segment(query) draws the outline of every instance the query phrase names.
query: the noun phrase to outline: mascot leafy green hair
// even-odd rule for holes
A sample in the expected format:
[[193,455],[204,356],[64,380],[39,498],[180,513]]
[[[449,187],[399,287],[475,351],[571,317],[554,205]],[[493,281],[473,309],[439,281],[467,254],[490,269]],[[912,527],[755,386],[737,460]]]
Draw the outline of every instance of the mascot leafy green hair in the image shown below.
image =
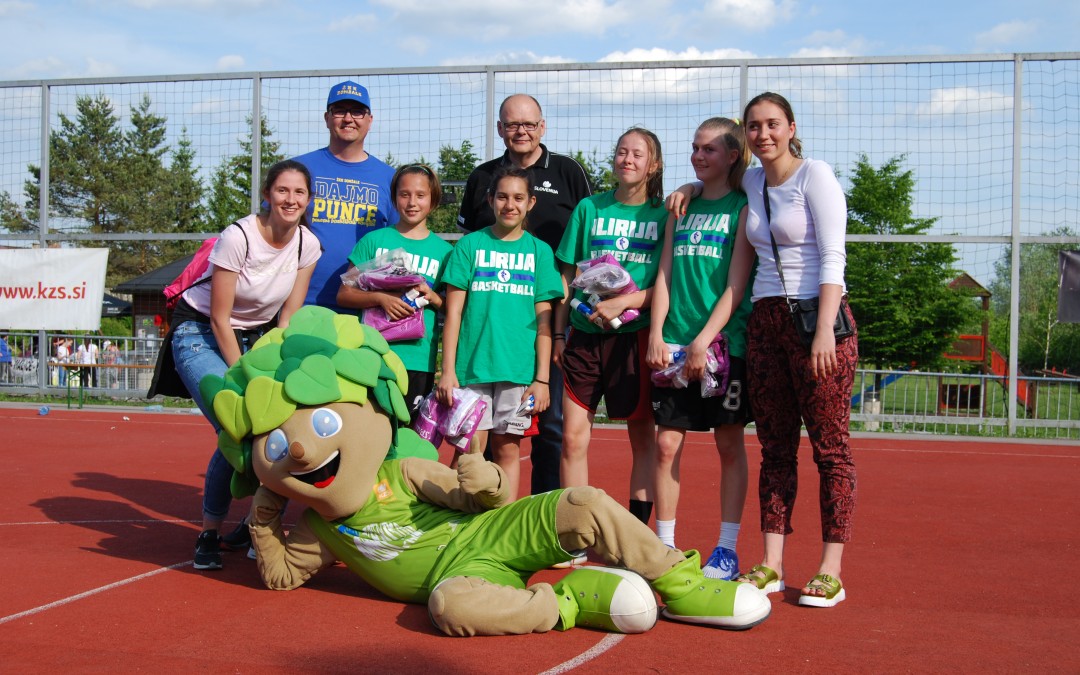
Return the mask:
[[222,376],[208,375],[200,381],[200,392],[204,401],[210,402],[215,420],[221,428],[218,437],[219,448],[234,470],[231,487],[234,497],[241,498],[253,495],[260,484],[251,465],[252,437],[272,430],[287,420],[299,406],[314,406],[338,402],[351,402],[366,406],[370,396],[389,417],[394,429],[393,443],[389,449],[387,459],[403,456],[438,458],[432,447],[409,430],[399,428],[409,422],[409,413],[404,398],[408,383],[406,367],[377,331],[360,323],[356,316],[338,314],[323,307],[305,306],[295,312],[287,329],[275,328],[267,333]]

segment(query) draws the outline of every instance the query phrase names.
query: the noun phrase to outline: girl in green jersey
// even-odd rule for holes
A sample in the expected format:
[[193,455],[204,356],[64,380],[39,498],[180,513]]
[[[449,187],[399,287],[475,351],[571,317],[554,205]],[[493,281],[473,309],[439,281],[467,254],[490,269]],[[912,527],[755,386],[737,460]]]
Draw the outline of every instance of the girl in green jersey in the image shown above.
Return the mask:
[[[670,343],[685,349],[689,387],[681,389],[653,387],[653,412],[658,427],[655,499],[657,533],[664,542],[674,546],[675,519],[680,487],[679,465],[686,431],[713,431],[722,471],[720,486],[721,526],[719,541],[704,570],[713,578],[734,579],[739,573],[735,549],[749,477],[742,429],[750,418],[745,387],[745,334],[750,305],[746,294],[738,307],[733,307],[733,289],[728,287],[728,271],[733,257],[750,248],[745,233],[748,201],[740,186],[750,158],[743,128],[737,121],[712,117],[701,124],[695,134],[691,159],[698,179],[703,182],[703,190],[680,217],[671,216],[666,229],[664,250],[654,291],[647,361],[651,368],[660,369],[672,362]],[[717,396],[703,398],[699,382],[705,371],[706,351],[722,330],[728,343],[731,366],[728,389]]]
[[404,363],[408,373],[408,391],[405,398],[411,418],[415,421],[419,404],[433,388],[439,338],[437,313],[443,306],[443,298],[437,291],[442,284],[442,269],[452,250],[450,244],[428,229],[427,218],[440,203],[442,191],[438,177],[430,167],[422,164],[411,164],[399,168],[393,176],[390,187],[399,220],[394,226],[371,231],[358,242],[349,256],[350,263],[355,267],[373,259],[382,253],[400,248],[406,252],[409,271],[423,277],[425,282],[414,288],[428,301],[426,307],[418,309],[403,300],[404,289],[389,291],[366,291],[344,284],[339,289],[336,302],[343,307],[359,309],[381,307],[390,319],[397,321],[419,311],[424,312],[425,333],[423,337],[393,343],[392,348]]

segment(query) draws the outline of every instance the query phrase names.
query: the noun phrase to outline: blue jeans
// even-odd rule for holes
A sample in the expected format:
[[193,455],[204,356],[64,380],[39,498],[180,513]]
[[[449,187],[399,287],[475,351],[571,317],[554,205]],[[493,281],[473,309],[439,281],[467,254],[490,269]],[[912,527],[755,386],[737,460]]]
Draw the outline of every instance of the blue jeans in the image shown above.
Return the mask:
[[[222,429],[213,422],[208,403],[202,399],[199,389],[199,383],[204,376],[212,374],[223,377],[228,367],[223,358],[210,325],[188,320],[173,329],[172,348],[177,372],[198,407],[213,425],[216,433]],[[203,518],[210,520],[224,520],[228,513],[232,498],[231,489],[232,467],[216,447],[206,470],[203,500]]]

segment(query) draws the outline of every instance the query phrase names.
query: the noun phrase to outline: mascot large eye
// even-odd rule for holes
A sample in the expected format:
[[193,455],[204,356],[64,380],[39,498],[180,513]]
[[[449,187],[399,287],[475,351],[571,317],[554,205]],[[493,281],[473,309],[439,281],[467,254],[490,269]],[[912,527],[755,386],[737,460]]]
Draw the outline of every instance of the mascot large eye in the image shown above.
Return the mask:
[[328,438],[338,433],[342,427],[342,420],[338,413],[333,410],[326,408],[322,408],[315,411],[311,418],[312,427],[316,434],[321,438]]
[[284,459],[288,454],[289,442],[285,432],[279,428],[274,430],[268,435],[265,447],[265,455],[267,460],[273,463]]

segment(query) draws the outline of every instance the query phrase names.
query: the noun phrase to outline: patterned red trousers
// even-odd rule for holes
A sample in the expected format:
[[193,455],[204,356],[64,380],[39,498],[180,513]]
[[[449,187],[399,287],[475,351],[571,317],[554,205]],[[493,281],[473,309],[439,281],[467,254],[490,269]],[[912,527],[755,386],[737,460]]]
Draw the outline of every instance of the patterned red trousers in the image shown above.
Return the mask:
[[747,359],[750,402],[762,451],[759,490],[762,532],[792,534],[791,520],[798,485],[797,456],[800,439],[800,427],[805,424],[820,477],[819,496],[823,542],[841,544],[850,540],[856,496],[856,473],[849,443],[850,399],[858,356],[857,334],[839,341],[836,348],[837,372],[825,379],[815,380],[811,375],[809,348],[800,343],[785,299],[773,297],[755,301],[748,325],[748,346]]

